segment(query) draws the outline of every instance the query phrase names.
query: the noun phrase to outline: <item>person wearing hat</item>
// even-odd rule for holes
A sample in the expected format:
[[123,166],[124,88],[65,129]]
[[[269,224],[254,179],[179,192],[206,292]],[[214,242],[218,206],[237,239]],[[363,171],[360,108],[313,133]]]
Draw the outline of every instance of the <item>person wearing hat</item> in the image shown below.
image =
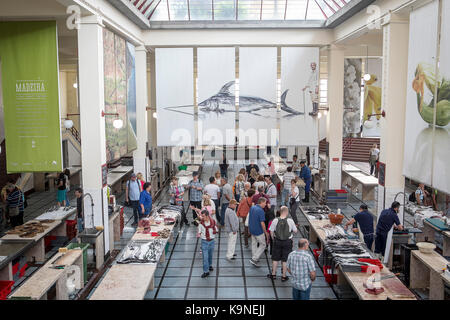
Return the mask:
[[224,221],[225,230],[228,234],[227,251],[226,257],[228,261],[235,260],[236,258],[235,250],[236,244],[239,228],[239,220],[236,214],[235,210],[237,206],[237,202],[235,199],[231,199],[229,203],[225,212],[225,216]]
[[[193,172],[193,179],[184,187],[189,190],[189,195],[190,207],[192,210],[194,225],[199,225],[196,221],[197,217],[196,211],[192,208],[201,209],[202,205],[203,190],[204,186],[202,182],[199,180],[199,176],[198,172]],[[187,226],[190,223],[186,223]]]
[[305,198],[301,200],[304,202],[309,202],[309,197],[311,182],[312,181],[310,168],[306,165],[306,161],[302,160],[300,163],[301,169],[300,173],[300,177],[305,183]]
[[140,194],[143,190],[140,183],[139,182],[135,173],[132,173],[131,176],[130,180],[127,181],[126,188],[126,192],[125,194],[126,198],[126,203],[133,209],[133,213],[134,221],[132,225],[132,226],[136,226],[138,225],[139,215],[139,206]]

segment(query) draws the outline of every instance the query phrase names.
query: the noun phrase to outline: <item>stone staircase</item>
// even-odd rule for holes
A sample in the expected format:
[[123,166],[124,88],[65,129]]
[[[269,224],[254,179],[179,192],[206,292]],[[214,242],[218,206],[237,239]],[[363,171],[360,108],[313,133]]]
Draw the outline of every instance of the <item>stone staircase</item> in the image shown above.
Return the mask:
[[[369,160],[369,152],[372,146],[375,142],[379,148],[380,146],[380,138],[352,138],[348,137],[343,139],[343,160],[347,161],[368,162]],[[326,153],[327,143],[324,139],[319,142],[319,153]]]

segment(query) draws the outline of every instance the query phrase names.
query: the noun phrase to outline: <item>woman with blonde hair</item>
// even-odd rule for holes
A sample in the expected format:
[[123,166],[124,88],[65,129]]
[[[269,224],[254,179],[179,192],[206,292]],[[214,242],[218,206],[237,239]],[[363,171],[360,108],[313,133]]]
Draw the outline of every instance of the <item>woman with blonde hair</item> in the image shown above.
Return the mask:
[[143,176],[143,175],[140,171],[136,176],[138,181],[141,185],[141,190],[143,190],[143,187],[145,182]]
[[217,171],[214,176],[215,178],[216,184],[220,186],[221,184],[221,177],[222,179],[220,171]]
[[238,174],[235,180],[234,186],[233,188],[233,192],[235,196],[236,201],[239,202],[241,197],[243,196],[245,180],[244,182],[245,177],[241,174]]
[[243,175],[244,179],[244,183],[245,182],[247,181],[247,172],[245,168],[241,168],[239,172],[239,174]]
[[204,194],[202,200],[201,209],[196,208],[191,206],[191,209],[195,210],[198,213],[196,214],[200,214],[202,210],[207,210],[212,218],[217,222],[216,215],[216,209],[214,201],[212,201],[210,196],[208,194]]

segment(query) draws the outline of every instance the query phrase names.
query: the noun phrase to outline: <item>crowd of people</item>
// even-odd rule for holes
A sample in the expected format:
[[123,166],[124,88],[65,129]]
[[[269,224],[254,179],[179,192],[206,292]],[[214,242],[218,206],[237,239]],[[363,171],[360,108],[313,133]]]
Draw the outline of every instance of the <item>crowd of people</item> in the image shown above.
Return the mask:
[[[244,247],[249,248],[250,241],[252,255],[249,261],[254,267],[259,267],[261,257],[266,250],[272,257],[272,272],[266,276],[275,280],[278,264],[282,267],[281,281],[287,281],[290,273],[293,287],[293,299],[308,299],[312,282],[315,278],[315,270],[313,257],[309,252],[309,242],[305,239],[300,239],[298,250],[294,251],[293,237],[298,230],[299,223],[296,212],[301,201],[309,201],[309,189],[311,182],[311,173],[304,161],[299,161],[294,155],[292,166],[288,167],[282,181],[274,181],[278,178],[274,170],[273,159],[268,163],[268,171],[265,175],[255,162],[251,161],[249,165],[240,169],[233,182],[228,179],[228,163],[224,157],[220,162],[220,170],[208,179],[208,183],[204,184],[200,179],[198,172],[194,172],[188,184],[180,186],[177,177],[172,178],[169,190],[170,201],[172,205],[183,206],[182,223],[189,225],[187,217],[188,210],[184,210],[183,197],[188,192],[189,208],[192,213],[193,223],[197,228],[197,235],[201,242],[201,252],[203,259],[203,269],[202,278],[208,277],[213,270],[212,261],[216,237],[220,228],[224,229],[227,239],[227,247],[226,258],[230,262],[236,259],[235,248],[240,229],[244,240]],[[133,199],[127,187],[127,199],[138,201],[138,188],[136,185]],[[305,196],[302,200],[299,186],[305,190]],[[281,204],[279,207],[277,197],[281,190]]]

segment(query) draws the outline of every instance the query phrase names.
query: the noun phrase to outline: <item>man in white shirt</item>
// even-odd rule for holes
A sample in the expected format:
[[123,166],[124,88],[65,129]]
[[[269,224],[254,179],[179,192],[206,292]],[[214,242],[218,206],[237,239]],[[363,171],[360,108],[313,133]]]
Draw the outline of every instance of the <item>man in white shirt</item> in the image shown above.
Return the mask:
[[277,205],[277,189],[272,180],[272,177],[270,176],[266,176],[265,179],[265,181],[267,185],[265,192],[266,195],[269,199],[271,205],[271,209],[274,210],[276,209]]
[[215,204],[216,210],[218,210],[219,209],[220,201],[219,202],[220,196],[220,187],[217,185],[214,177],[210,177],[209,180],[210,183],[204,187],[204,193],[208,194],[211,198],[211,199]]
[[286,172],[283,177],[283,184],[282,195],[281,204],[282,206],[286,205],[286,199],[289,195],[291,187],[291,181],[296,177],[294,173],[292,171],[292,167],[288,167]]
[[305,91],[308,87],[308,89],[313,107],[313,112],[309,113],[309,114],[313,116],[317,115],[318,111],[319,93],[318,77],[318,73],[316,69],[317,65],[314,61],[310,64],[311,70],[311,72],[307,85],[301,90]]
[[277,267],[280,260],[282,263],[282,275],[281,279],[283,282],[289,279],[286,275],[287,268],[287,264],[286,262],[289,254],[292,250],[293,246],[292,237],[293,239],[293,233],[297,233],[297,228],[294,222],[291,218],[288,218],[289,210],[286,206],[282,206],[280,210],[280,217],[274,219],[271,224],[269,228],[270,234],[273,241],[272,258],[272,273],[267,275],[269,278],[274,279],[276,278]]

